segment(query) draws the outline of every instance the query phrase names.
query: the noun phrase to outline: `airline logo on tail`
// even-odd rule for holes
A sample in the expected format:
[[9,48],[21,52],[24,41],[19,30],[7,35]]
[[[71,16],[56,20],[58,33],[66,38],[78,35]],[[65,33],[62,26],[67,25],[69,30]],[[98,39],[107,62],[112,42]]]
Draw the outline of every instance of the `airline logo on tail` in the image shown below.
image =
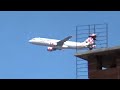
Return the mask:
[[85,42],[90,44],[88,46],[90,50],[96,47],[95,42],[96,38],[96,34],[91,34],[88,39],[87,38]]

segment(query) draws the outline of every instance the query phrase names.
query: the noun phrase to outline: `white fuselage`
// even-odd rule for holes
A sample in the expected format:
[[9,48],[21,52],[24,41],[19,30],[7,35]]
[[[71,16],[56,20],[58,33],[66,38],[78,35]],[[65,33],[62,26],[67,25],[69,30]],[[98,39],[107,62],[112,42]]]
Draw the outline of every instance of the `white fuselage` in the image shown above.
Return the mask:
[[86,48],[88,45],[88,43],[84,42],[79,42],[69,41],[63,42],[65,43],[61,46],[57,45],[57,42],[61,41],[59,40],[54,39],[42,38],[34,38],[30,40],[29,39],[29,43],[31,43],[37,45],[47,46],[52,47],[56,47],[58,49],[74,49],[78,48],[76,49]]

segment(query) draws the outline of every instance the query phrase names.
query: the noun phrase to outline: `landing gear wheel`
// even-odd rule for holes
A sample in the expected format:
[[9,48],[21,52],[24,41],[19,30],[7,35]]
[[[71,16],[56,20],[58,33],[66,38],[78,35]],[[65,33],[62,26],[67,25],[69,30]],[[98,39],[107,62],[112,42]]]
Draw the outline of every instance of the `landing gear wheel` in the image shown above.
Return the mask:
[[89,48],[89,50],[92,50],[94,48]]

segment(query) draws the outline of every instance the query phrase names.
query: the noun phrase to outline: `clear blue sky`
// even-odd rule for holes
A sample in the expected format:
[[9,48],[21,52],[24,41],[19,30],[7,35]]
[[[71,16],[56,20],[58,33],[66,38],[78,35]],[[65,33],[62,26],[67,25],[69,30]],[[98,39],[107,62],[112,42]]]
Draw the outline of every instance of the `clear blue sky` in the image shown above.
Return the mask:
[[0,79],[15,79],[13,78],[22,79],[53,79],[75,79],[76,77],[76,68],[75,70],[76,59],[74,55],[75,54],[75,50],[64,50],[60,51],[50,52],[47,51],[47,47],[38,46],[34,45],[28,43],[28,40],[34,37],[44,37],[49,38],[62,39],[67,36],[69,35],[73,35],[74,36],[71,40],[75,41],[75,26],[79,24],[79,25],[100,23],[100,24],[104,23],[108,23],[109,27],[109,46],[115,46],[120,45],[120,41],[119,37],[120,31],[120,12],[115,11],[111,12],[105,11],[0,11],[0,42],[1,40],[0,47]]

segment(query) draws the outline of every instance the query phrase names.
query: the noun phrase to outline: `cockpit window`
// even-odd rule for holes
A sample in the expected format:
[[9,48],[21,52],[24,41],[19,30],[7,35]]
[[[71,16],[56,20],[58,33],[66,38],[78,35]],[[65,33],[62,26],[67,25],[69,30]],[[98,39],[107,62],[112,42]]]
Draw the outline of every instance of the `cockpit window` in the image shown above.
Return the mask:
[[35,38],[32,39],[35,40]]
[[34,38],[31,40],[45,40],[42,38]]

